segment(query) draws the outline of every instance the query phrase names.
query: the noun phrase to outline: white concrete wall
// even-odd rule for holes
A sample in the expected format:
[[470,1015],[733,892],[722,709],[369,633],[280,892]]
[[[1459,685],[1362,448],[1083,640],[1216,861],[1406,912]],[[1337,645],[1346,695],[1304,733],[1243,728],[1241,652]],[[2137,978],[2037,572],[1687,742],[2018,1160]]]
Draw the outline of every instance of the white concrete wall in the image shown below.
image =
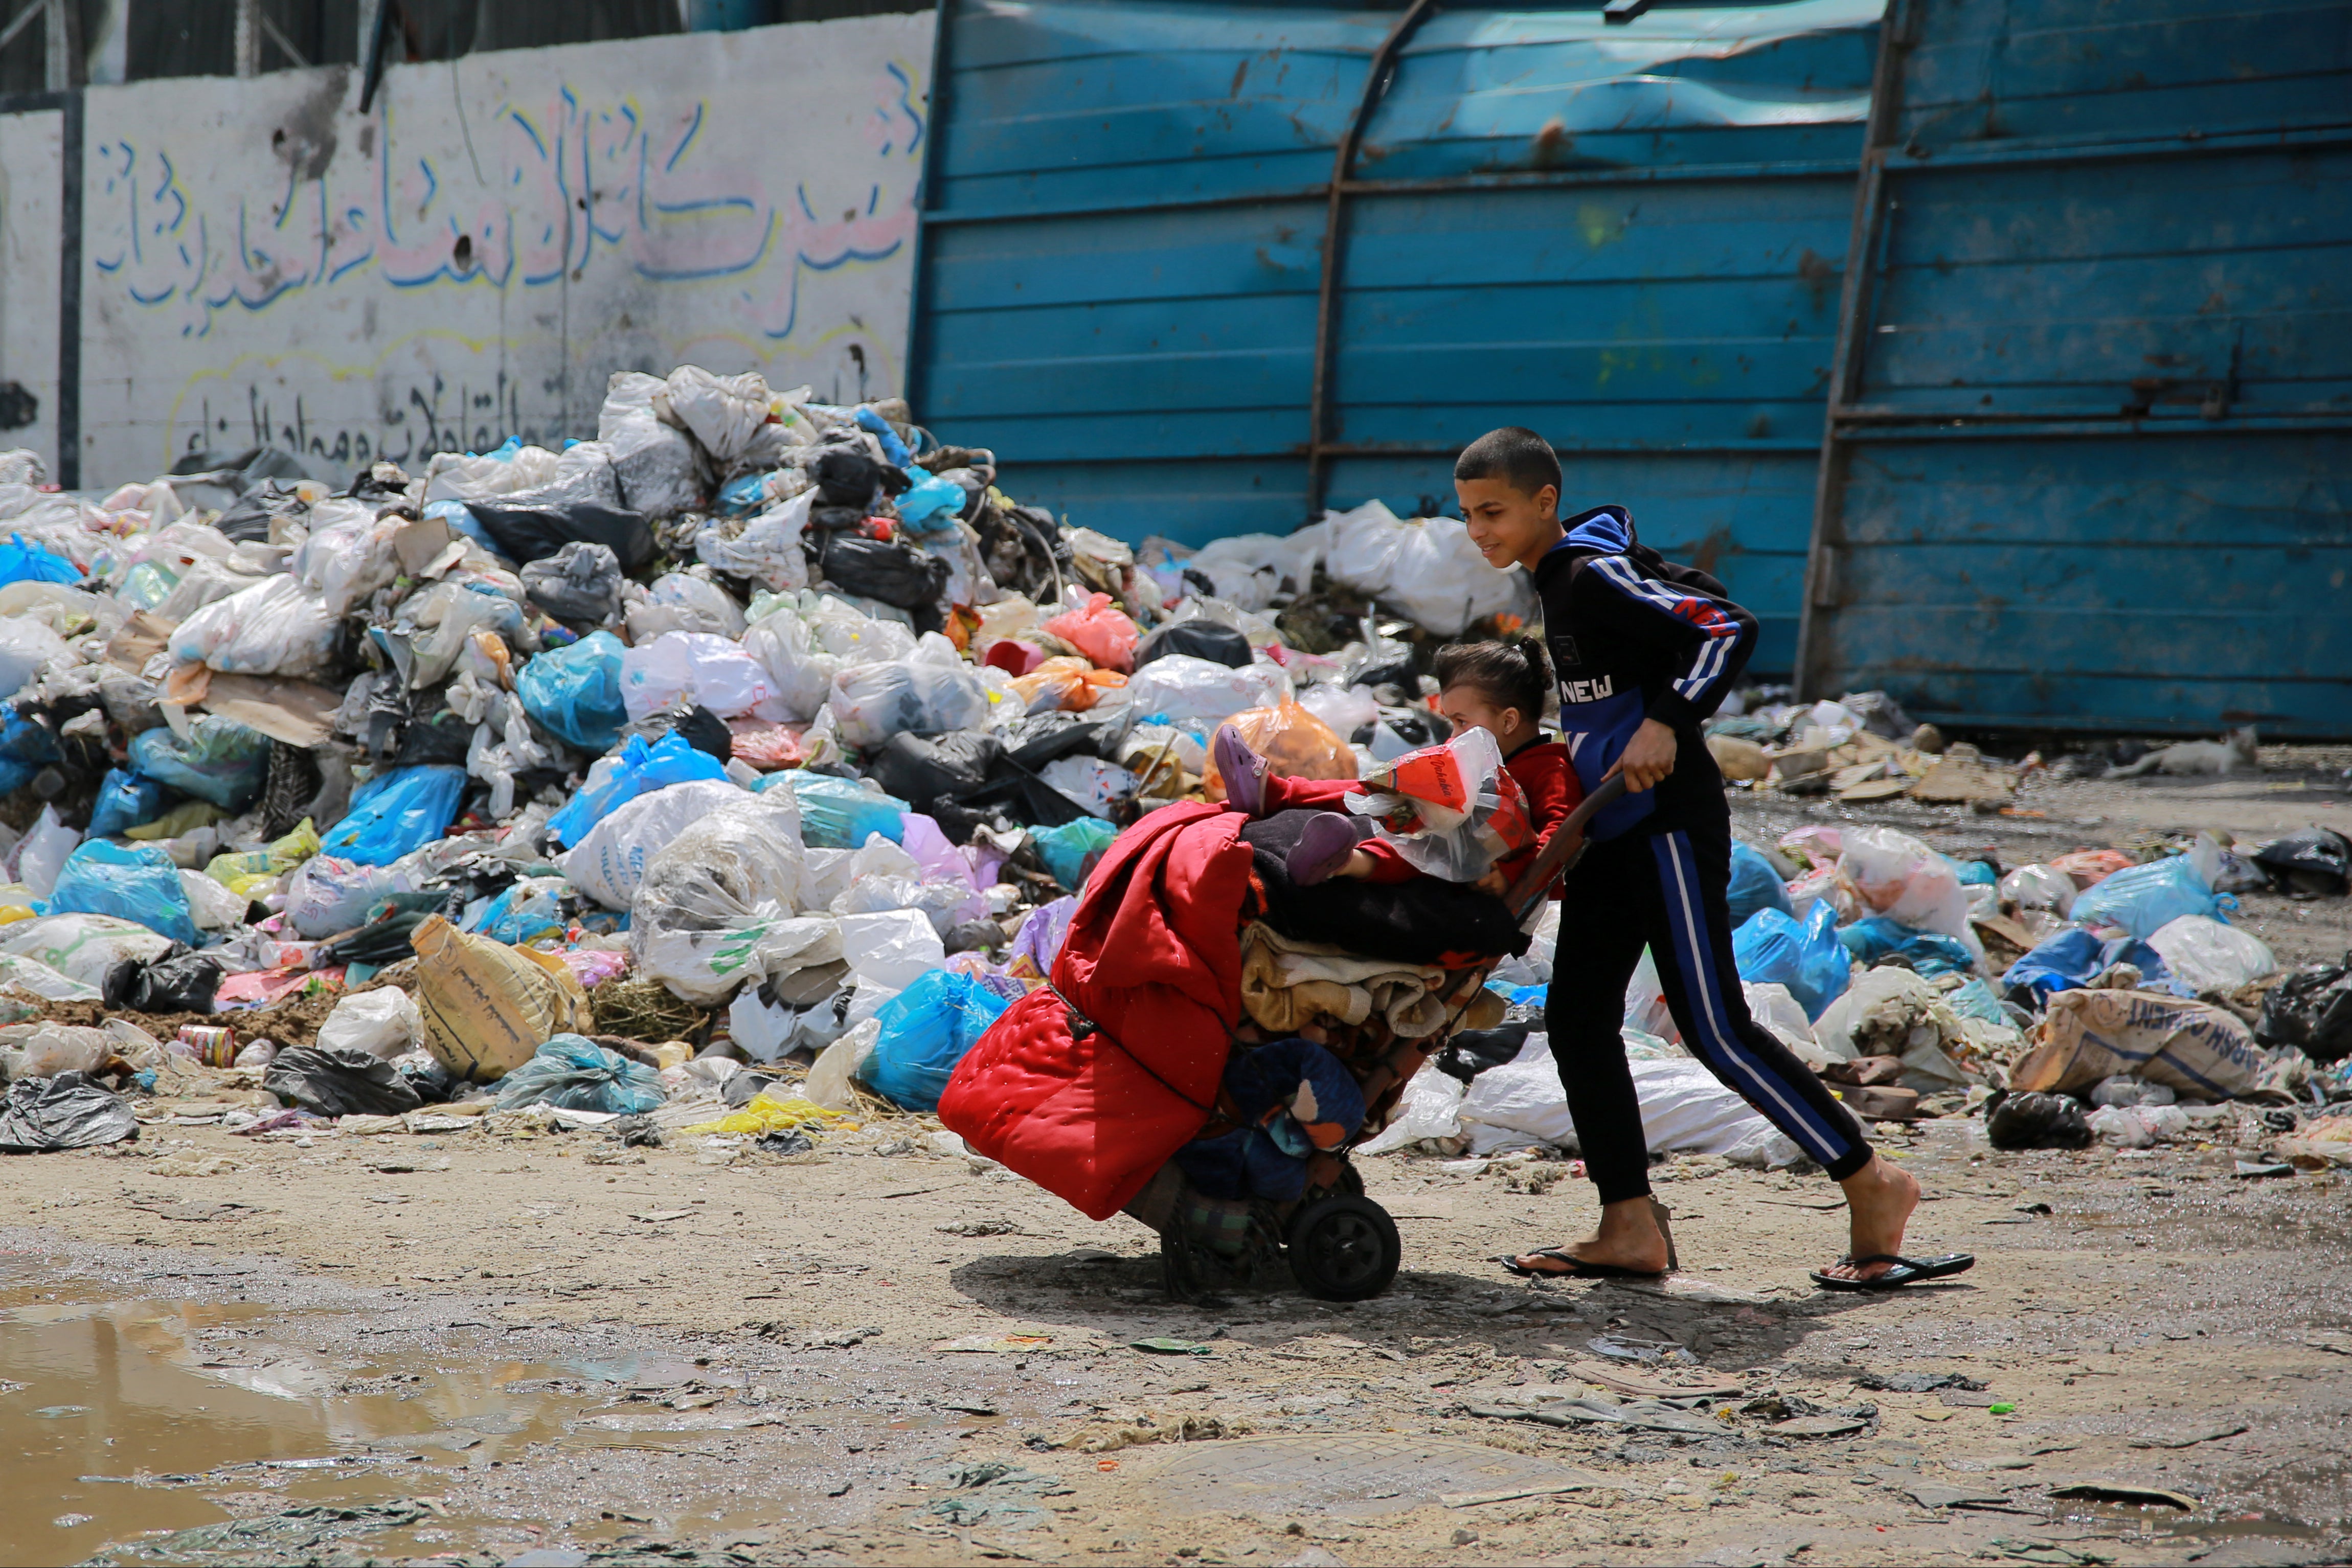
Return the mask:
[[0,117],[0,382],[18,382],[37,399],[37,414],[31,426],[0,430],[0,449],[28,448],[38,451],[55,476],[60,297],[61,112],[46,110]]
[[[302,452],[322,476],[341,479],[378,455],[415,462],[437,449],[591,435],[608,373],[693,362],[844,398],[901,392],[934,22],[928,13],[477,56],[389,70],[370,115],[359,116],[360,72],[342,68],[89,89],[87,113],[82,484],[93,488],[154,473],[185,452],[270,443]],[[9,339],[25,318],[10,280]],[[0,141],[13,180],[15,142]]]

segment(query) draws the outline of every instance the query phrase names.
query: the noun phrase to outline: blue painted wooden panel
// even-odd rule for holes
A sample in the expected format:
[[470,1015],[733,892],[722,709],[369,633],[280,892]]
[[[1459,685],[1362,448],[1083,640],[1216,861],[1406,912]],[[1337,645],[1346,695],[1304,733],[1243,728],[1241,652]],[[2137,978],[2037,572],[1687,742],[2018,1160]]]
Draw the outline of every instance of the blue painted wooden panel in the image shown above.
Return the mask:
[[[1738,8],[1674,7],[1607,29],[1593,7],[1438,10],[1415,36],[1369,130],[1358,176],[1380,188],[1349,200],[1335,363],[1335,436],[1360,454],[1335,461],[1329,503],[1451,504],[1450,452],[1497,423],[1532,423],[1562,451],[1570,505],[1623,501],[1663,549],[1708,559],[1766,622],[1759,669],[1790,668],[1826,377],[1879,0],[1798,0]],[[1322,5],[951,0],[944,25],[944,92],[917,296],[916,408],[940,439],[994,447],[1015,494],[1124,538],[1158,533],[1190,544],[1240,531],[1285,531],[1307,520],[1307,441],[1324,229],[1323,185],[1371,54],[1396,15]],[[1480,177],[1549,181],[1530,188],[1475,184]],[[1388,189],[1431,179],[1456,182],[1443,191]]]
[[1915,711],[1940,721],[2056,728],[2208,732],[2249,719],[2282,735],[2352,735],[2352,631],[2339,609],[2352,582],[2352,5],[2344,0],[1914,0],[1905,57],[1851,401],[1832,413],[1822,555],[1803,674],[1817,692],[1885,685]]

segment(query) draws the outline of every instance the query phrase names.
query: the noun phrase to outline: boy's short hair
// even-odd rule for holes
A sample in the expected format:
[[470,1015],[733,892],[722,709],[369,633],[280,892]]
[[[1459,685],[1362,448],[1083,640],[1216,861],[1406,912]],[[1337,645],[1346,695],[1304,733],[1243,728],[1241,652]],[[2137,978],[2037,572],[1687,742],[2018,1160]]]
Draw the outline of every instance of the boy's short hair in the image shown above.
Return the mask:
[[1524,427],[1502,427],[1487,433],[1466,446],[1457,457],[1453,475],[1456,480],[1504,479],[1518,492],[1532,497],[1548,485],[1559,491],[1563,478],[1556,453],[1539,434]]
[[1551,681],[1550,668],[1542,642],[1532,636],[1514,635],[1498,640],[1449,644],[1437,651],[1433,669],[1441,691],[1461,685],[1472,686],[1497,708],[1517,708],[1524,722],[1540,723]]

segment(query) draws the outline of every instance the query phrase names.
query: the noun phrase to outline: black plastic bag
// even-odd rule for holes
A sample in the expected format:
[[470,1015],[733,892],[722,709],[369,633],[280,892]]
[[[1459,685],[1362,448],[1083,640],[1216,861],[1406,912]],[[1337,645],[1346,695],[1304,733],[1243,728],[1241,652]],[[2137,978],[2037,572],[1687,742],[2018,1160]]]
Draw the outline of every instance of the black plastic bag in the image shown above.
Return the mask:
[[1254,662],[1254,653],[1246,636],[1240,630],[1203,618],[1195,618],[1162,627],[1144,637],[1136,649],[1135,664],[1139,669],[1162,657],[1176,653],[1196,657],[1235,668],[1246,668]]
[[466,766],[477,727],[452,710],[445,707],[430,715],[412,717],[402,731],[391,765],[394,768],[428,765]]
[[1486,1070],[1514,1061],[1525,1046],[1533,1026],[1523,1024],[1508,1024],[1491,1030],[1457,1031],[1433,1061],[1433,1068],[1466,1084]]
[[1021,768],[1035,770],[1063,758],[1082,753],[1096,753],[1106,727],[1099,721],[1087,719],[1076,714],[1059,711],[1026,716],[1005,729],[1001,736],[1008,758]]
[[417,1108],[425,1102],[418,1090],[389,1062],[356,1048],[324,1049],[314,1047],[290,1047],[279,1052],[264,1074],[263,1088],[299,1109],[330,1118],[353,1114],[399,1114]]
[[2006,1095],[1991,1105],[1986,1118],[1987,1136],[1994,1147],[2006,1150],[2043,1149],[2080,1149],[2087,1146],[2093,1139],[2082,1103],[2069,1095],[2036,1092]]
[[2263,1045],[2294,1045],[2317,1062],[2334,1063],[2352,1055],[2352,952],[2340,963],[2305,965],[2268,991],[2254,1033]]
[[968,951],[992,952],[1010,945],[1001,924],[986,919],[975,919],[955,923],[943,936],[944,950],[950,955]]
[[268,541],[273,522],[281,518],[298,518],[307,516],[309,507],[294,493],[272,480],[255,485],[222,511],[214,526],[230,540],[261,543]]
[[819,453],[807,470],[816,482],[819,501],[824,505],[869,510],[877,490],[881,484],[882,465],[866,454],[847,447],[837,447]]
[[519,572],[527,598],[556,621],[598,626],[617,618],[621,612],[623,573],[614,550],[603,543],[576,539],[564,545],[552,555],[523,565]]
[[145,963],[129,959],[110,966],[103,977],[102,998],[106,1008],[143,1013],[210,1012],[225,969],[219,959],[182,950]]
[[948,562],[901,542],[875,540],[850,534],[835,534],[825,539],[821,569],[827,582],[842,591],[904,609],[933,604],[943,590],[950,572]]
[[2343,896],[2352,888],[2352,841],[2328,828],[2313,826],[2263,845],[2252,857],[2281,893]]
[[961,730],[928,738],[903,732],[888,738],[867,769],[887,794],[908,802],[919,811],[929,814],[939,799],[960,797],[980,789],[998,768],[1004,754],[1003,743],[992,735]]
[[557,556],[565,545],[577,541],[598,543],[611,550],[626,573],[635,574],[654,560],[658,546],[642,514],[588,501],[545,507],[509,505],[487,501],[467,501],[467,507],[498,543],[500,552],[520,564]]
[[0,1105],[0,1153],[47,1152],[110,1145],[137,1138],[138,1124],[131,1104],[93,1082],[82,1071],[68,1071],[46,1079],[25,1079],[10,1085]]

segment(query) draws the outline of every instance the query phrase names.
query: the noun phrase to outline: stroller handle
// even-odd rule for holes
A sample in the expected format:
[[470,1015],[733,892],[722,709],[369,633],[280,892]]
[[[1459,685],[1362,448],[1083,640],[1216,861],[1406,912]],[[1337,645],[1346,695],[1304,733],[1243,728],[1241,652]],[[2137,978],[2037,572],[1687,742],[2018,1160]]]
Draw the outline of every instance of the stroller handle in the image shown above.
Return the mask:
[[1559,826],[1536,862],[1506,895],[1515,919],[1524,922],[1548,895],[1556,883],[1579,861],[1585,846],[1584,829],[1593,817],[1626,792],[1626,782],[1622,773],[1605,778]]

